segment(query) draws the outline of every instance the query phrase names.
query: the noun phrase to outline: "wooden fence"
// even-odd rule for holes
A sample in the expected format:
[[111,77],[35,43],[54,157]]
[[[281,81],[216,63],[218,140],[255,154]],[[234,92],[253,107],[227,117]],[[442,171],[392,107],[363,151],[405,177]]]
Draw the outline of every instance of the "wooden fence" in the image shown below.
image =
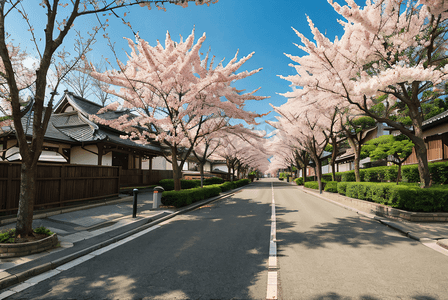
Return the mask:
[[159,181],[163,179],[173,179],[173,170],[148,170],[130,169],[128,170],[120,170],[120,187],[124,187],[144,185],[153,185],[158,184]]
[[[446,134],[428,137],[426,142],[427,150],[427,158],[429,162],[438,161],[448,160],[448,133],[444,133]],[[412,153],[406,160],[403,164],[405,165],[414,164],[418,163],[417,156],[416,158],[415,148],[413,148]]]
[[[58,164],[38,164],[35,209],[63,206],[70,202],[86,201],[119,195],[120,177],[120,167]],[[17,211],[19,198],[20,184],[20,175],[21,163],[0,162],[0,212],[13,213]]]

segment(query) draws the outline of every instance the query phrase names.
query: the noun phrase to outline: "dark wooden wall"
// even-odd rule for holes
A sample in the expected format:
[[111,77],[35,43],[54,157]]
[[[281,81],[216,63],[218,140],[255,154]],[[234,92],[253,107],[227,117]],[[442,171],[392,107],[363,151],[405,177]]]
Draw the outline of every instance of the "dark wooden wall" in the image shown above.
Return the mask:
[[148,170],[130,169],[128,170],[121,170],[120,177],[120,186],[123,187],[136,186],[143,185],[141,186],[149,185],[153,185],[158,184],[159,181],[163,179],[173,179],[173,170]]
[[[38,168],[35,209],[39,209],[62,206],[68,203],[98,199],[115,196],[118,196],[120,183],[120,167],[58,164],[38,164]],[[0,162],[0,212],[4,212],[15,213],[18,207],[20,184],[20,173],[21,163]]]

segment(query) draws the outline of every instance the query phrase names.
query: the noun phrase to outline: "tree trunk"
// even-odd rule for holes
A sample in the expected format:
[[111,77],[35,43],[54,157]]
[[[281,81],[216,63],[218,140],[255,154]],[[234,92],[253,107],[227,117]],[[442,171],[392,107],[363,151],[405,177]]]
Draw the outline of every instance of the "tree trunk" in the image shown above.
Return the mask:
[[[355,176],[356,182],[361,182],[360,173],[360,148],[359,146],[355,152],[354,165]],[[358,150],[359,148],[359,152]]]
[[336,177],[335,172],[336,174],[335,167],[336,163],[335,162],[337,157],[338,147],[335,137],[332,137],[332,142],[333,150],[331,158],[332,177],[332,180],[335,181],[336,181]]
[[425,143],[422,140],[422,145],[415,144],[415,150],[418,163],[418,167],[420,178],[420,183],[421,187],[426,188],[430,187],[431,186],[429,169],[427,157],[427,151]]
[[28,163],[22,162],[21,169],[21,178],[20,191],[18,212],[17,216],[16,231],[16,235],[19,237],[32,236],[33,234],[32,224],[33,220],[33,213],[36,194],[37,165],[37,162],[33,163]]
[[319,193],[322,194],[323,187],[322,184],[322,164],[320,160],[318,158],[316,161],[316,168],[315,166],[316,171],[317,179],[319,187]]
[[201,188],[203,188],[204,178],[204,166],[202,162],[199,162],[200,175],[201,181],[201,185],[200,183]]
[[173,171],[174,189],[176,191],[180,191],[181,189],[181,169],[178,164],[177,157],[177,148],[175,147],[171,147],[171,159]]

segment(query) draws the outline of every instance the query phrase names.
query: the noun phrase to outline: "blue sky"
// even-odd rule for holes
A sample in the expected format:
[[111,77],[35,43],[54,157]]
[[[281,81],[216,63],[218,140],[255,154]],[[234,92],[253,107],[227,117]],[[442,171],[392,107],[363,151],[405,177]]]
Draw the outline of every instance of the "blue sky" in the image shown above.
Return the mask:
[[[158,39],[163,44],[167,30],[169,31],[173,40],[178,41],[180,33],[185,39],[195,26],[196,39],[206,32],[207,38],[202,48],[204,53],[211,47],[211,54],[216,56],[216,61],[223,59],[228,62],[238,50],[240,58],[254,51],[255,54],[239,71],[263,68],[261,72],[238,82],[235,87],[249,91],[262,87],[256,94],[271,97],[262,101],[249,101],[246,106],[247,110],[263,114],[271,110],[269,103],[278,106],[286,102],[286,98],[278,94],[290,91],[289,82],[278,77],[277,75],[291,75],[296,72],[289,65],[292,61],[283,54],[304,55],[293,43],[301,43],[291,26],[311,38],[306,16],[310,17],[318,28],[332,40],[336,35],[341,36],[343,32],[342,28],[337,22],[339,16],[325,0],[220,0],[219,2],[208,7],[191,4],[186,8],[166,4],[166,12],[153,8],[150,12],[146,8],[134,7],[120,11],[120,14],[127,13],[126,19],[131,22],[133,29],[139,32],[141,38],[154,45]],[[112,20],[109,33],[115,43],[116,50],[124,61],[124,52],[129,49],[122,37],[133,37],[132,31],[113,17],[107,17]],[[89,57],[92,61],[99,61],[102,55],[112,59],[112,53],[107,46],[105,40],[100,37]],[[13,38],[27,48],[28,52],[32,54],[32,46],[27,39],[22,39],[27,28],[14,24],[7,27]],[[86,16],[78,19],[74,26],[79,30],[89,30],[96,22],[93,16]],[[38,7],[42,13],[35,14],[36,32],[43,32],[42,23],[43,8]],[[265,125],[263,120],[273,120],[274,114],[270,114],[261,120],[262,124],[257,128],[270,130],[269,126]],[[73,41],[67,40],[64,46],[69,52]]]

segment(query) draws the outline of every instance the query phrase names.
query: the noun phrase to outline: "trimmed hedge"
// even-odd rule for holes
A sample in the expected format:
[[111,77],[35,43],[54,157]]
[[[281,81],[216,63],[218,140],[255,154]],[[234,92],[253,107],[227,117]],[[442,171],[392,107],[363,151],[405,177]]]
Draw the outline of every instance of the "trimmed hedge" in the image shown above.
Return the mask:
[[229,182],[226,182],[220,185],[221,191],[223,192],[236,188],[236,186],[233,182],[227,181]]
[[[332,175],[330,174],[323,174],[322,177],[322,182],[327,182],[332,180]],[[299,177],[294,180],[294,183],[295,181],[297,185],[304,185],[304,179],[303,177]],[[314,176],[309,176],[305,178],[307,178],[307,182],[313,182],[314,180]]]
[[224,180],[222,178],[218,177],[210,177],[212,178],[208,178],[204,179],[204,180],[203,184],[205,185],[209,185],[220,184],[224,183]]
[[[200,180],[183,180],[182,178],[181,183],[181,189],[190,189],[195,188],[200,186]],[[164,179],[160,181],[159,180],[159,185],[163,187],[165,191],[169,191],[174,190],[174,179]]]
[[346,190],[348,182],[338,182],[337,186],[337,190],[339,194],[344,195],[346,195]]
[[298,185],[303,185],[304,184],[303,179],[303,177],[298,177],[300,178],[297,178],[293,181]]
[[189,205],[195,202],[219,195],[222,189],[217,185],[212,185],[201,188],[196,188],[178,191],[164,191],[162,194],[162,205],[173,206],[177,208]]
[[249,179],[242,179],[240,180],[231,182],[229,181],[224,183],[218,186],[220,187],[222,192],[223,192],[240,187],[241,187],[250,183],[251,183],[251,180]]
[[[432,183],[435,184],[448,184],[448,162],[437,162],[433,163],[429,163],[429,170],[431,175]],[[405,179],[409,182],[419,182],[420,180],[419,173],[417,165],[407,165],[402,167],[402,171],[403,179]]]
[[409,211],[418,212],[448,212],[448,187],[434,187],[423,189],[414,184],[403,184],[397,185],[393,183],[379,183],[357,182],[338,183],[338,192],[352,198],[370,201]]
[[[304,186],[307,188],[315,189],[319,189],[318,181],[308,181],[304,183]],[[322,181],[323,185],[325,185],[325,181]]]
[[250,179],[242,179],[237,181],[231,182],[226,182],[222,184],[216,184],[207,186],[189,189],[178,191],[164,191],[162,194],[162,205],[173,206],[177,208],[189,205],[195,202],[219,195],[221,191],[222,192],[239,187],[249,184],[251,182]]
[[333,193],[337,193],[339,191],[337,190],[338,182],[336,181],[330,181],[326,182],[324,190],[325,191]]
[[[361,182],[396,182],[398,174],[398,166],[394,165],[392,166],[383,166],[364,169],[360,169]],[[436,162],[434,163],[429,163],[429,168],[433,185],[448,184],[448,162]],[[419,173],[417,165],[406,165],[402,167],[402,180],[406,182],[415,183],[420,181]],[[356,182],[354,169],[350,171],[336,173],[336,180],[343,182]],[[331,174],[325,174],[324,176],[330,175],[330,179],[326,180],[331,180]]]

